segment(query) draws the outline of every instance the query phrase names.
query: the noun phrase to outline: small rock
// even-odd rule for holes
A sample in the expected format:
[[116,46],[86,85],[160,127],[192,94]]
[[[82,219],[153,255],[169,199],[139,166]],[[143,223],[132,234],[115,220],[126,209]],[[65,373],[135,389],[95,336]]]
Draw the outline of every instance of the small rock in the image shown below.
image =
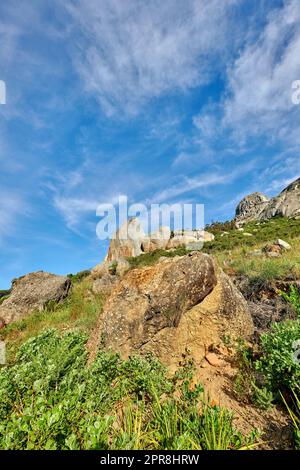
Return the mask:
[[209,364],[215,367],[217,367],[221,365],[221,361],[220,360],[216,354],[212,352],[209,352],[205,357],[205,358]]
[[252,233],[244,232],[243,235],[247,237],[253,237],[253,234]]
[[286,250],[291,250],[291,245],[285,241],[281,239],[278,239],[276,242],[276,244],[280,246],[282,248]]
[[241,227],[237,229],[238,231],[243,232],[244,230],[245,229]]
[[168,262],[170,259],[170,258],[165,256],[161,256],[158,260],[158,262],[163,262],[167,260]]

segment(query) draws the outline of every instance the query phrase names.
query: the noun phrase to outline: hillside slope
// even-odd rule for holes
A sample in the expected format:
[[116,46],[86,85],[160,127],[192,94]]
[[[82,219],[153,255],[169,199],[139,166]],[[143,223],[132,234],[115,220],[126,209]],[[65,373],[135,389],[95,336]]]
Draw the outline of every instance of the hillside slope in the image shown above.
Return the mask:
[[[290,344],[297,338],[296,301],[289,303],[279,295],[279,288],[289,293],[290,285],[300,285],[300,221],[296,219],[274,218],[267,221],[247,223],[242,230],[236,229],[233,223],[214,224],[207,228],[214,236],[214,241],[205,243],[203,251],[210,254],[243,294],[247,303],[244,315],[251,314],[255,331],[250,339],[241,329],[237,336],[233,334],[239,322],[229,302],[228,286],[224,283],[223,293],[201,267],[206,255],[192,254],[185,246],[170,250],[156,250],[126,260],[126,269],[118,270],[118,263],[71,277],[72,285],[68,297],[58,303],[47,304],[42,311],[36,310],[0,329],[1,338],[6,341],[8,365],[0,370],[1,379],[0,394],[4,408],[0,430],[0,448],[7,448],[141,448],[216,448],[213,441],[204,442],[202,432],[212,433],[212,416],[219,421],[219,433],[226,426],[229,438],[217,448],[235,448],[265,441],[259,448],[293,448],[293,430],[283,406],[276,394],[255,370],[263,352],[262,333],[268,335],[274,321],[284,330],[291,327]],[[159,417],[170,420],[176,409],[186,427],[179,427],[172,438],[168,438]],[[193,297],[199,291],[188,282],[192,281],[208,287],[205,299]],[[42,410],[43,400],[53,402],[46,415]],[[196,419],[199,425],[198,431],[189,429],[189,423]],[[16,408],[15,393],[21,397],[21,408]],[[220,313],[216,317],[212,310],[223,303]],[[154,346],[149,349],[144,339],[148,335]],[[120,351],[125,359],[111,353],[109,348]],[[70,415],[72,396],[78,404]],[[150,349],[161,361],[153,360],[148,354]],[[30,418],[24,413],[30,400]],[[201,402],[202,412],[192,415]],[[81,422],[76,413],[85,409]],[[234,421],[230,416],[224,408],[234,413]],[[36,386],[36,402],[31,392]],[[230,286],[234,300],[237,291]],[[138,424],[139,437],[133,432]],[[285,248],[277,242],[283,238]],[[119,323],[117,312],[123,313]],[[129,346],[140,343],[143,348]],[[260,428],[261,437],[254,430]],[[168,365],[167,371],[160,361]],[[239,431],[244,437],[237,438]],[[28,369],[33,372],[26,377]]]

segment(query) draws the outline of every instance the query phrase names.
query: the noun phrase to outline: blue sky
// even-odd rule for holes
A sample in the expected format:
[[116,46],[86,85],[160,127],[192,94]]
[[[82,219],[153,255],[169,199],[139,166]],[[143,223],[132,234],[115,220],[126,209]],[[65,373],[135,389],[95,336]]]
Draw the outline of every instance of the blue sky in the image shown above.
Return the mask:
[[7,83],[7,104],[0,107],[0,288],[7,288],[13,278],[38,269],[63,274],[91,267],[103,260],[108,244],[96,239],[97,204],[113,201],[121,194],[128,196],[130,202],[193,202],[204,203],[206,221],[231,219],[236,205],[245,194],[257,190],[273,196],[300,174],[300,106],[293,105],[291,99],[291,83],[300,78],[300,0],[163,0],[12,0],[0,3],[0,79]]

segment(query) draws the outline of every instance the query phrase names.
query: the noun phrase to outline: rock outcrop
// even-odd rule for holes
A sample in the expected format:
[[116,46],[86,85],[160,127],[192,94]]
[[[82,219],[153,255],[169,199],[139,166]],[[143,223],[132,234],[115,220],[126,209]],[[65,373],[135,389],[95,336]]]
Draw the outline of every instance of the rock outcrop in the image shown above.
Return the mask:
[[123,357],[136,353],[152,352],[168,365],[177,363],[186,348],[190,349],[195,358],[201,362],[210,344],[229,331],[232,337],[246,337],[252,333],[252,321],[245,300],[224,273],[218,269],[212,257],[196,251],[184,256],[165,259],[154,266],[132,270],[125,275],[112,292],[105,306],[97,328],[97,343],[102,339],[106,346],[120,352]]
[[8,299],[4,300],[0,307],[0,316],[6,324],[16,321],[23,318],[29,313],[36,309],[41,310],[45,308],[49,302],[53,302],[57,303],[64,299],[68,294],[69,289],[71,285],[71,281],[68,277],[56,275],[41,271],[39,272],[31,273],[13,281],[11,293]]
[[139,256],[142,252],[142,244],[146,237],[142,226],[137,218],[132,218],[127,222],[122,225],[117,232],[115,238],[110,241],[109,249],[105,261],[110,262],[116,260],[122,259],[128,257],[132,257]]
[[269,219],[276,216],[289,217],[293,217],[300,216],[300,177],[292,183],[286,188],[276,197],[272,198],[268,204],[261,213],[259,217],[260,220],[264,220]]
[[237,205],[235,218],[237,225],[256,220],[267,220],[277,216],[286,217],[295,217],[300,216],[300,177],[286,188],[277,196],[270,199],[261,193],[254,193],[247,196]]
[[236,221],[245,223],[253,220],[257,220],[262,212],[270,201],[268,197],[261,193],[256,192],[247,196],[241,200],[236,209]]
[[107,268],[112,261],[122,262],[128,257],[134,257],[160,249],[167,250],[177,248],[184,245],[187,249],[201,249],[204,242],[213,241],[215,235],[203,230],[178,230],[172,233],[169,227],[162,227],[156,232],[146,235],[138,218],[132,218],[120,227],[116,234],[115,238],[110,241],[108,253],[103,264],[95,267],[92,271],[99,273]]

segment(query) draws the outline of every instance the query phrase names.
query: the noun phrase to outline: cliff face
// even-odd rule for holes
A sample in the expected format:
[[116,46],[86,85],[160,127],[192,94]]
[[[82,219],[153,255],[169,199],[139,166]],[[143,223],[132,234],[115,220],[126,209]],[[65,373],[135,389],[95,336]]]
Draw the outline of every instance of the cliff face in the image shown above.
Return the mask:
[[237,206],[235,219],[237,222],[242,224],[254,220],[266,220],[277,216],[286,217],[295,217],[300,216],[300,178],[299,178],[285,188],[279,195],[270,199],[262,193],[253,193],[245,197]]

